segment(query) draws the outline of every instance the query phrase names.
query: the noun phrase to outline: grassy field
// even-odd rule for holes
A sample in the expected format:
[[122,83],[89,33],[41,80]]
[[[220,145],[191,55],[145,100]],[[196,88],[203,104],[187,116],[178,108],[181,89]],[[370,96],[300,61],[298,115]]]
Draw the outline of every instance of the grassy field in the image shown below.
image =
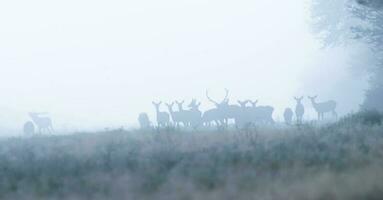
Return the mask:
[[95,133],[79,133],[62,136],[39,136],[28,138],[5,138],[0,141],[0,199],[146,199],[167,200],[210,199],[219,200],[223,199],[296,200],[325,200],[338,199],[351,200],[355,199],[376,200],[383,198],[383,127],[380,123],[381,117],[370,113],[358,113],[344,118],[336,123],[320,126],[306,125],[282,128],[260,127],[253,129],[237,131],[209,131],[183,132],[170,130],[158,132],[132,131],[114,131]]

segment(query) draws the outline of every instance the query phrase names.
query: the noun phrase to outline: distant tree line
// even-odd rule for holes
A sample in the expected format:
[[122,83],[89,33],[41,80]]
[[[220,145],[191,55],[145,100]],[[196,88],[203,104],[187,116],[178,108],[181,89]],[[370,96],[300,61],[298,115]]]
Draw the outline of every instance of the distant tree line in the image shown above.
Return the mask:
[[[383,111],[383,25],[383,0],[312,0],[311,5],[312,25],[315,35],[322,41],[325,46],[345,45],[358,42],[367,45],[371,53],[368,57],[368,60],[362,68],[369,74],[370,78],[369,82],[370,86],[366,92],[364,101],[360,108],[365,109],[375,109]],[[356,57],[352,59],[362,59]]]

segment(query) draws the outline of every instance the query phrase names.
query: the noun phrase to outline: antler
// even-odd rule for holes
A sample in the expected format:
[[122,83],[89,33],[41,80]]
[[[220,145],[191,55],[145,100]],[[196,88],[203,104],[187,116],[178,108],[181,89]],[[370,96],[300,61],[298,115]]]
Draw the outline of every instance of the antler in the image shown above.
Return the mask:
[[228,101],[228,97],[229,91],[226,87],[225,89],[225,93],[226,93],[223,101],[221,102]]
[[220,104],[218,103],[209,97],[208,90],[206,90],[206,96],[208,100],[216,105]]

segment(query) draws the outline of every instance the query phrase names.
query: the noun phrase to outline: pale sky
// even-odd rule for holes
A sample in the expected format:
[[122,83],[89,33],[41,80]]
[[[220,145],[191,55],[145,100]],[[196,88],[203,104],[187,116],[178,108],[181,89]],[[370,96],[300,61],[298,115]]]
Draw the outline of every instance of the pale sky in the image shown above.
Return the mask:
[[[236,1],[218,0],[147,0],[133,1],[111,0],[106,1],[94,0],[69,0],[63,1],[41,0],[13,0],[0,2],[0,127],[19,129],[28,118],[27,113],[31,111],[50,113],[55,127],[75,129],[129,126],[137,124],[137,117],[140,112],[147,112],[154,121],[154,109],[150,101],[159,100],[166,102],[185,99],[188,103],[193,97],[202,101],[202,111],[213,106],[205,98],[205,90],[209,89],[215,98],[221,98],[224,94],[224,88],[229,88],[231,102],[235,103],[237,99],[258,99],[260,105],[271,105],[275,107],[275,118],[279,119],[286,106],[294,107],[293,96],[319,94],[319,100],[333,99],[339,101],[341,113],[357,109],[364,87],[364,79],[357,80],[349,73],[348,53],[341,49],[321,50],[318,42],[309,31],[307,0],[240,0]],[[311,105],[306,97],[304,102],[310,115]]]

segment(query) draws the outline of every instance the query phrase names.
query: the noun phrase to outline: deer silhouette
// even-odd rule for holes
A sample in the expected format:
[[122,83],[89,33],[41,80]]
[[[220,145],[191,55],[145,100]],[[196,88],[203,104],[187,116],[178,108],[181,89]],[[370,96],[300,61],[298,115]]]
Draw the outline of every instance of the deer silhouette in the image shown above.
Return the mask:
[[191,125],[190,120],[190,115],[191,115],[189,110],[185,110],[183,107],[183,105],[185,101],[184,100],[180,101],[175,101],[176,105],[177,103],[179,115],[179,120],[183,123],[184,127],[187,127]]
[[304,110],[305,112],[304,107],[302,103],[303,97],[303,96],[299,98],[298,97],[294,97],[295,101],[296,99],[296,103],[295,112],[298,125],[299,124],[301,124],[303,120]]
[[175,126],[179,128],[179,125],[181,121],[182,123],[182,118],[181,113],[183,111],[174,111],[173,108],[174,102],[173,102],[169,104],[167,102],[166,105],[168,108],[170,115]]
[[32,121],[28,121],[24,124],[23,128],[24,134],[28,136],[33,135],[34,135],[35,131],[35,127]]
[[293,112],[291,108],[286,108],[283,115],[284,117],[285,122],[288,126],[289,125],[292,123]]
[[[225,89],[225,96],[221,103],[218,103],[211,98],[209,96],[207,91],[206,95],[209,100],[210,101],[214,103],[216,107],[219,111],[222,120],[222,125],[228,126],[228,122],[230,119],[234,120],[235,125],[238,127],[237,125],[243,122],[244,120],[243,113],[244,115],[243,110],[240,105],[233,104],[229,104],[229,97],[228,99],[229,90],[227,89]],[[240,102],[245,104],[248,102]]]
[[190,108],[189,112],[189,116],[188,116],[190,124],[194,129],[198,128],[202,123],[202,113],[199,109],[199,107],[201,104],[201,102],[197,103],[196,99],[192,99],[191,103],[187,106]]
[[152,103],[154,106],[156,111],[156,115],[158,128],[163,127],[169,126],[169,114],[165,112],[161,112],[159,109],[159,108],[162,103],[161,101],[157,103],[156,102],[152,102]]
[[323,120],[324,118],[324,114],[328,112],[331,112],[335,118],[336,116],[337,118],[337,114],[335,110],[337,105],[337,104],[335,101],[331,100],[323,102],[317,103],[316,101],[317,95],[312,97],[308,96],[308,97],[311,101],[312,104],[318,115],[318,120]]
[[257,106],[258,100],[254,101],[248,100],[248,102],[250,102],[252,106],[251,117],[254,121],[254,123],[273,124],[274,122],[273,118],[272,117],[274,109],[272,106]]
[[215,108],[205,111],[203,118],[204,122],[210,125],[211,121],[213,121],[215,122],[217,126],[227,126],[228,124],[228,118],[230,117],[228,99],[228,91],[229,90],[225,89],[225,96],[221,102],[219,103],[211,98],[209,95],[208,91],[206,91],[206,96],[208,100],[214,104],[216,108]]
[[249,103],[247,100],[243,101],[238,100],[237,102],[239,105],[239,109],[237,112],[236,118],[235,120],[236,128],[244,128],[247,126],[251,125],[253,122],[252,115],[251,117],[252,111],[252,107],[246,105]]
[[140,123],[140,128],[142,129],[146,129],[150,128],[151,124],[151,123],[147,114],[148,113],[140,113],[138,119],[139,125]]
[[55,130],[53,130],[52,121],[49,117],[44,116],[40,116],[48,113],[40,113],[30,112],[29,115],[34,123],[35,123],[39,131],[39,132],[37,133],[42,134],[44,130],[45,132],[49,133],[51,133]]

